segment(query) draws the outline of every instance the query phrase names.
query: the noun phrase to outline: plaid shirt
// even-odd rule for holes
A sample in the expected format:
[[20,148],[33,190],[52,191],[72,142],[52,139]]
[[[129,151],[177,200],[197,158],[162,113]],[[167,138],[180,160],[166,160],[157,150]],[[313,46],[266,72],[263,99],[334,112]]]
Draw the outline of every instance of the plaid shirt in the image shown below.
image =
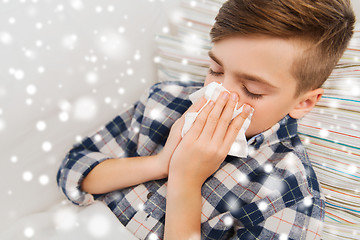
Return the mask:
[[[217,171],[206,180],[202,187],[201,239],[320,239],[325,210],[325,201],[316,176],[305,150],[297,134],[297,121],[287,115],[268,130],[251,138],[248,142],[249,154],[247,158],[241,158],[228,155]],[[81,191],[80,186],[83,179],[96,165],[109,158],[119,158],[151,155],[156,154],[163,148],[172,125],[192,104],[188,97],[192,93],[203,87],[203,83],[195,82],[171,82],[159,82],[147,89],[137,102],[117,116],[102,129],[73,146],[64,159],[57,174],[57,181],[59,186],[69,200],[78,205],[84,206],[100,200],[107,204],[123,225],[139,239],[153,239],[154,233],[159,239],[163,239],[165,218],[167,183],[167,179],[155,180],[104,194],[94,195]]]

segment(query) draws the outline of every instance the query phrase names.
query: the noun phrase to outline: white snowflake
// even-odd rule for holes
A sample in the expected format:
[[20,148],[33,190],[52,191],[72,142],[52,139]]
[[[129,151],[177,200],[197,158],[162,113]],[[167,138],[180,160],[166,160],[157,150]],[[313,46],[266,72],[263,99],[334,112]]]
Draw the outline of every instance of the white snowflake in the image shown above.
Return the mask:
[[121,95],[123,95],[125,93],[125,89],[121,87],[121,88],[118,89],[118,93]]
[[279,240],[288,240],[288,235],[284,233],[280,234]]
[[304,206],[308,207],[312,205],[313,201],[312,197],[306,196],[308,197],[305,197],[303,201],[304,205]]
[[259,210],[264,211],[266,210],[268,206],[266,202],[262,201],[260,201],[258,205]]
[[329,131],[327,129],[321,128],[323,129],[320,129],[319,133],[320,137],[325,138],[327,138],[329,135]]
[[43,141],[42,148],[44,152],[48,152],[51,151],[52,147],[52,146],[51,142],[47,141],[45,141],[44,143]]
[[3,131],[4,130],[6,126],[5,121],[4,119],[0,118],[0,131]]
[[86,82],[90,84],[95,84],[98,80],[98,74],[95,72],[88,72],[86,75]]
[[41,29],[43,28],[43,23],[39,22],[35,24],[35,28],[40,30]]
[[78,11],[83,9],[84,8],[84,4],[82,0],[71,0],[70,4],[73,9],[78,10]]
[[38,69],[37,69],[40,74],[44,73],[45,69],[43,66],[39,66]]
[[10,33],[6,32],[1,32],[0,35],[0,41],[5,45],[10,45],[13,41],[12,35]]
[[31,227],[26,227],[24,230],[24,236],[27,238],[32,238],[34,236],[35,232],[33,228]]
[[355,174],[357,171],[357,167],[354,165],[349,165],[347,169],[347,171],[351,174]]
[[31,84],[27,86],[26,91],[29,95],[34,95],[36,93],[37,89],[35,85]]
[[49,182],[49,177],[47,175],[43,174],[39,177],[39,183],[44,186],[48,184]]
[[93,236],[97,238],[102,238],[106,237],[109,233],[111,229],[110,228],[110,222],[108,218],[103,215],[100,215],[98,214],[91,217],[90,218],[87,224],[87,226],[89,233]]
[[23,171],[22,177],[24,181],[28,182],[32,180],[33,179],[33,175],[31,171],[25,171],[24,173]]
[[94,118],[98,111],[98,109],[97,104],[95,100],[89,97],[80,97],[75,103],[73,109],[73,117],[78,120],[83,121],[87,121]]
[[11,162],[13,163],[17,163],[18,161],[18,157],[14,155],[12,156],[11,157]]
[[69,113],[64,111],[63,111],[59,113],[59,120],[62,122],[67,122],[69,119]]
[[78,220],[76,212],[71,208],[67,207],[65,207],[56,211],[53,216],[53,220],[57,230],[64,231],[68,231],[74,228],[76,223]]
[[110,30],[106,30],[98,37],[97,42],[97,44],[101,52],[106,56],[112,59],[118,59],[116,60],[126,59],[129,54],[130,47],[128,42],[126,38],[122,35],[118,34],[116,31]]
[[230,216],[226,216],[224,219],[224,224],[227,226],[232,226],[234,222],[233,218]]
[[43,121],[39,121],[36,123],[36,127],[38,131],[44,131],[46,128],[46,123]]
[[270,164],[265,164],[264,169],[265,172],[267,173],[271,173],[273,170],[273,166]]

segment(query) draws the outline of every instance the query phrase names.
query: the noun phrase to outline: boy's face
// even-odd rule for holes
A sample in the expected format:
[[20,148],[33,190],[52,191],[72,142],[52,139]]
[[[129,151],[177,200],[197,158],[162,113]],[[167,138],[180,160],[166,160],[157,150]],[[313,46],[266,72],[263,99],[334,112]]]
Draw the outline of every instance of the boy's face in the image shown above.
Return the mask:
[[265,37],[250,37],[232,36],[216,42],[209,54],[211,59],[209,72],[207,75],[204,86],[214,81],[221,82],[225,88],[232,92],[236,92],[239,96],[239,104],[247,103],[255,109],[250,126],[246,132],[246,137],[249,138],[270,128],[281,119],[288,114],[296,119],[300,115],[291,113],[306,104],[304,94],[294,99],[296,88],[296,81],[291,73],[291,68],[294,61],[301,53],[301,49],[292,41],[275,38]]

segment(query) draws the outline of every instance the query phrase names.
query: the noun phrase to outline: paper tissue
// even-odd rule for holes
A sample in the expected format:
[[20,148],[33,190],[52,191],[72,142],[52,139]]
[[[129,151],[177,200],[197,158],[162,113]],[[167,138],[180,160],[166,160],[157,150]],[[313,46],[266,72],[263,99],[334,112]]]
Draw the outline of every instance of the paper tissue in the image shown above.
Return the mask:
[[[203,96],[208,100],[201,109],[197,112],[190,112],[185,115],[185,122],[183,126],[181,136],[183,137],[186,133],[191,127],[195,120],[198,115],[202,110],[209,102],[211,99],[215,102],[218,97],[222,91],[226,91],[230,93],[227,89],[222,86],[222,83],[213,82],[191,94],[189,98],[193,103]],[[248,147],[245,132],[249,127],[252,115],[252,111],[248,117],[245,121],[229,151],[228,155],[231,155],[239,157],[247,157],[248,153]],[[244,104],[237,110],[238,102],[235,107],[232,119],[239,115],[243,110]]]

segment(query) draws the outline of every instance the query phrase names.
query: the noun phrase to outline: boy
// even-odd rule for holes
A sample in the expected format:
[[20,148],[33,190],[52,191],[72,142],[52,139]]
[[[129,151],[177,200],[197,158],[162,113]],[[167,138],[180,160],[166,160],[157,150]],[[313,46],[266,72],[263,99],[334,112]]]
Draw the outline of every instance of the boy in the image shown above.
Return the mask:
[[[86,205],[97,199],[103,200],[128,230],[141,239],[321,239],[325,202],[317,179],[306,153],[297,134],[297,120],[312,109],[323,93],[321,87],[342,55],[352,35],[355,18],[348,0],[228,0],[220,9],[210,35],[214,45],[209,54],[211,61],[209,71],[204,83],[188,82],[164,82],[155,84],[133,106],[110,122],[102,130],[73,147],[64,159],[57,176],[58,183],[65,195],[75,204]],[[233,93],[219,97],[213,105],[209,104],[202,110],[190,130],[181,138],[181,129],[184,123],[184,112],[197,112],[207,102],[203,98],[191,106],[187,96],[214,81],[220,82]],[[246,135],[250,152],[246,158],[227,155],[231,145],[249,112],[245,111],[231,121],[232,113],[236,102],[252,106],[255,110]]]

